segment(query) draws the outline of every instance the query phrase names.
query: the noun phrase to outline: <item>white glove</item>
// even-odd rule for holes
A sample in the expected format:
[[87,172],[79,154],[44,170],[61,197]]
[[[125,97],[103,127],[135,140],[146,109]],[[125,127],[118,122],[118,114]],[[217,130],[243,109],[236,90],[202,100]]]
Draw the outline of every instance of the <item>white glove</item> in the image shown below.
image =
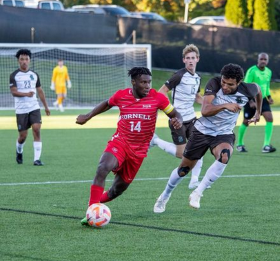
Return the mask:
[[67,86],[69,90],[72,86],[70,79],[67,83]]
[[54,83],[51,83],[50,89],[54,91],[55,90],[55,86]]

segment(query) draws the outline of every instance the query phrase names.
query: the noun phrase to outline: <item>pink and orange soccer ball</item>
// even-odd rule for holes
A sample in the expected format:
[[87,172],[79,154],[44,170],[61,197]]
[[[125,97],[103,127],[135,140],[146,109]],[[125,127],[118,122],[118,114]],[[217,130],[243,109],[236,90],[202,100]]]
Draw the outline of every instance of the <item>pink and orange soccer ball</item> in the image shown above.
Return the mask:
[[104,204],[100,203],[95,203],[97,204],[92,204],[92,205],[88,207],[86,214],[87,220],[89,225],[95,227],[102,227],[106,225],[110,222],[111,216],[111,212],[109,208]]

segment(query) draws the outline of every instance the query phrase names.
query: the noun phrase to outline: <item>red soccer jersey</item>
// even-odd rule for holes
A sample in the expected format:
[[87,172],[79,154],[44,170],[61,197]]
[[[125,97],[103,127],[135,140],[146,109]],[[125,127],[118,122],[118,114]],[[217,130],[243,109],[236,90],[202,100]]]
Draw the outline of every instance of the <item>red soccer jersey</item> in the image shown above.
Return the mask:
[[132,153],[139,157],[146,157],[150,141],[152,138],[154,133],[158,109],[163,110],[167,114],[172,111],[173,107],[165,96],[152,88],[146,97],[137,100],[133,95],[131,87],[126,89],[117,91],[109,100],[109,106],[118,106],[120,111],[118,126],[116,131],[111,140],[116,139],[123,143],[127,144],[130,148]]

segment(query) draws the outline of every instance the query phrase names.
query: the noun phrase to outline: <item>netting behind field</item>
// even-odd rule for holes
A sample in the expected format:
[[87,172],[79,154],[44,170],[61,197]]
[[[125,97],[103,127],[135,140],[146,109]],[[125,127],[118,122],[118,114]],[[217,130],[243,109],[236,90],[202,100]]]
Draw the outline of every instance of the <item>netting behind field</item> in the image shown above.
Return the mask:
[[72,88],[68,90],[67,97],[64,102],[65,107],[91,107],[108,98],[117,90],[125,88],[131,85],[130,79],[127,75],[128,70],[135,66],[142,66],[150,68],[150,58],[151,60],[150,46],[146,45],[80,45],[75,46],[71,45],[42,45],[13,45],[12,47],[0,45],[0,108],[14,108],[14,100],[10,92],[9,83],[9,75],[18,68],[18,63],[15,54],[19,49],[24,48],[31,50],[32,56],[30,68],[39,74],[41,85],[45,93],[48,104],[51,107],[56,98],[55,92],[50,90],[52,71],[57,64],[58,59],[62,59],[67,67],[72,84]]

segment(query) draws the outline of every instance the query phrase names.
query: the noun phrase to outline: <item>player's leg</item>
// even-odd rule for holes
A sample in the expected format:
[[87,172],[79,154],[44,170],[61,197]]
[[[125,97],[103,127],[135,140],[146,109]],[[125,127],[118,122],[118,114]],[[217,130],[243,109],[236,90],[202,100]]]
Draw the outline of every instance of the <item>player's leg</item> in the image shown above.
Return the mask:
[[171,196],[171,194],[177,186],[183,179],[193,168],[198,160],[205,154],[208,148],[207,140],[200,139],[201,133],[196,130],[189,140],[186,146],[180,166],[172,171],[170,177],[164,190],[157,200],[154,206],[154,213],[160,213],[164,212],[167,203]]
[[[190,190],[191,189],[195,189],[198,186],[200,182],[199,183],[199,178],[201,171],[203,162],[203,158],[199,159],[193,168],[191,174],[191,178],[188,186]],[[196,119],[197,118],[195,118],[184,124],[185,126],[185,130],[186,130],[185,134],[187,138],[188,139],[189,139],[192,133]],[[210,187],[211,186],[207,187],[210,188]]]
[[17,119],[17,124],[19,136],[16,142],[16,160],[18,164],[22,164],[23,162],[23,150],[27,136],[28,136],[28,129],[30,126],[28,123],[28,114],[18,114],[16,115]]
[[[105,185],[105,181],[107,176],[113,169],[117,169],[119,165],[118,159],[111,153],[110,152],[106,152],[107,147],[101,157],[99,163],[93,182],[90,189],[90,195],[89,199],[88,206],[92,205],[92,204],[101,202],[101,199],[103,195]],[[87,226],[88,224],[87,219],[86,217],[81,220],[81,224]]]
[[41,129],[41,116],[40,109],[39,109],[29,113],[29,121],[32,127],[32,131],[34,140],[33,139],[34,158],[34,166],[43,166],[43,164],[40,159],[41,157],[42,149],[42,145],[40,133]]
[[275,152],[277,150],[270,144],[273,131],[273,117],[270,106],[267,100],[268,99],[263,99],[262,112],[262,114],[266,121],[265,131],[264,142],[262,152],[267,153]]
[[137,174],[139,169],[141,166],[144,158],[140,158],[134,157],[130,158],[130,154],[126,155],[125,160],[119,165],[118,169],[113,171],[116,173],[114,181],[111,187],[105,192],[103,194],[101,198],[100,202],[103,203],[110,201],[116,198],[122,194],[128,187],[132,182]]
[[213,137],[213,141],[210,146],[211,146],[211,150],[216,160],[214,162],[208,169],[206,173],[198,187],[192,192],[189,198],[189,202],[190,206],[197,209],[200,208],[200,199],[202,196],[204,191],[207,187],[212,185],[223,173],[232,154],[233,150],[234,139],[234,135],[223,135],[220,137]]
[[102,194],[100,201],[102,203],[108,202],[116,198],[122,194],[128,187],[130,184],[131,183],[126,183],[122,178],[121,176],[117,174],[115,177],[114,181],[111,187],[107,191]]
[[100,159],[98,167],[94,178],[93,183],[91,186],[89,202],[89,206],[95,203],[99,203],[102,195],[104,191],[106,177],[112,170],[117,168],[119,164],[118,159],[111,153],[105,151],[102,155]]
[[164,190],[157,200],[154,206],[154,213],[161,213],[165,211],[166,205],[170,198],[172,193],[174,190],[178,185],[183,180],[193,167],[195,165],[196,161],[197,160],[193,161],[183,157],[180,166],[174,169],[171,174]]

